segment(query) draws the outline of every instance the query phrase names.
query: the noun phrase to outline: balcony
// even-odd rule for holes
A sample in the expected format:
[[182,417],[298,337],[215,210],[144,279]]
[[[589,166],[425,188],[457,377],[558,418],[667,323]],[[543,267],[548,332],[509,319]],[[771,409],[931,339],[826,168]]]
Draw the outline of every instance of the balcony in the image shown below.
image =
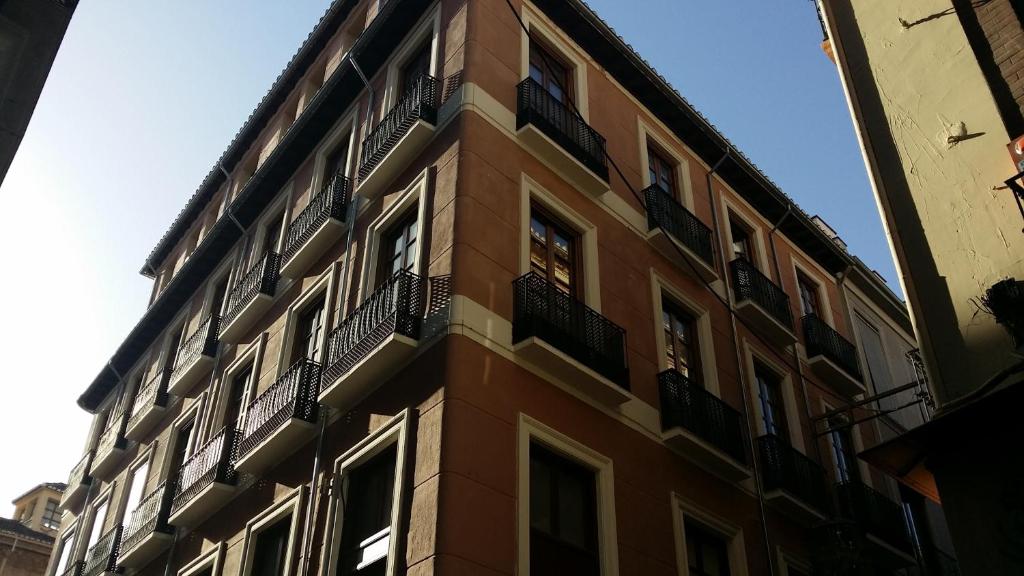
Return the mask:
[[252,326],[271,306],[279,278],[280,256],[272,252],[267,252],[259,260],[235,285],[228,295],[226,311],[222,320],[219,337],[223,342],[238,343],[245,334]]
[[423,149],[434,134],[440,97],[441,82],[433,77],[424,74],[418,78],[397,103],[362,143],[358,186],[355,193],[372,199],[389,183],[396,178]]
[[679,265],[684,272],[704,282],[711,282],[718,279],[713,260],[714,256],[712,234],[712,230],[672,197],[658,186],[649,186],[644,192],[648,221],[648,241],[665,256]]
[[325,251],[328,247],[341,240],[345,229],[345,219],[351,192],[351,180],[339,172],[333,176],[288,227],[282,259],[281,275],[288,278],[299,278]]
[[65,510],[74,510],[84,499],[93,481],[91,474],[91,468],[94,452],[90,451],[83,456],[79,463],[74,466],[69,475],[67,486],[62,496],[60,507]]
[[241,433],[235,466],[237,470],[249,473],[260,473],[289,456],[304,443],[305,439],[313,435],[319,407],[317,401],[320,386],[321,368],[318,363],[308,360],[301,360],[295,364],[270,387],[251,402],[245,412],[244,426]]
[[65,569],[61,576],[82,576],[82,572],[84,568],[85,562],[83,561],[76,561],[69,564]]
[[839,392],[851,396],[865,392],[858,360],[856,347],[835,330],[814,314],[802,317],[802,324],[809,368],[827,384]]
[[199,380],[211,370],[217,350],[221,318],[215,314],[207,317],[193,333],[184,341],[176,352],[173,372],[171,376],[168,388],[168,393],[182,397],[187,396],[189,392]]
[[789,346],[796,341],[788,295],[746,259],[738,258],[730,264],[732,275],[732,285],[736,303],[736,313],[755,328],[770,341],[781,346]]
[[320,403],[342,409],[349,408],[376,388],[401,365],[413,356],[418,345],[426,301],[426,282],[420,276],[403,271],[393,276],[370,295],[368,299],[351,313],[328,337],[327,353],[319,398]]
[[531,272],[513,281],[513,345],[516,353],[555,376],[608,406],[618,406],[629,400],[629,374],[626,353],[626,335],[623,329],[537,274]]
[[668,369],[658,374],[663,440],[688,458],[731,481],[739,481],[750,476],[744,444],[744,427],[742,415],[724,402],[677,371]]
[[516,128],[518,137],[538,157],[564,174],[582,190],[592,196],[599,196],[609,190],[607,161],[605,154],[605,139],[585,122],[577,113],[555,98],[542,86],[530,77],[518,84]]
[[854,521],[863,529],[867,536],[868,550],[891,566],[914,562],[914,551],[906,525],[905,517],[901,506],[883,494],[859,481],[852,480],[841,482],[835,485],[835,495],[838,514],[842,517]]
[[172,503],[169,521],[173,526],[195,527],[223,506],[235,493],[237,475],[232,463],[236,434],[236,430],[230,426],[224,428],[193,454],[181,467],[175,483],[175,492]]
[[82,576],[99,576],[105,574],[114,574],[120,571],[117,562],[118,553],[123,527],[119,525],[100,537],[98,541],[87,552],[81,572]]
[[173,539],[174,528],[167,523],[170,511],[173,491],[163,482],[158,488],[142,499],[138,506],[131,514],[130,519],[124,530],[118,558],[119,566],[137,570],[145,566],[170,546]]
[[172,370],[165,369],[160,371],[155,375],[136,393],[127,426],[125,435],[127,439],[140,442],[153,427],[165,414],[169,398],[167,388],[172,376]]
[[824,472],[818,464],[791,446],[785,441],[773,435],[765,435],[757,439],[761,478],[766,500],[791,516],[810,522],[822,520],[829,509],[830,498]]
[[125,436],[127,421],[127,412],[122,412],[111,416],[107,423],[107,427],[99,437],[92,465],[91,476],[103,478],[108,472],[112,471],[121,458],[127,446],[127,440]]

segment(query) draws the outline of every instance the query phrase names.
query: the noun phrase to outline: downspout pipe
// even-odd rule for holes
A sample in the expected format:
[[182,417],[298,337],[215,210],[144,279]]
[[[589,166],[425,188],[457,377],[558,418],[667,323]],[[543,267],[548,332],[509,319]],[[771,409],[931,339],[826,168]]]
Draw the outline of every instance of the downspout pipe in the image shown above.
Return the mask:
[[348,58],[357,74],[363,82],[367,89],[369,97],[367,104],[365,123],[367,131],[372,124],[373,118],[373,109],[376,99],[376,93],[371,83],[360,67],[355,59],[350,53]]

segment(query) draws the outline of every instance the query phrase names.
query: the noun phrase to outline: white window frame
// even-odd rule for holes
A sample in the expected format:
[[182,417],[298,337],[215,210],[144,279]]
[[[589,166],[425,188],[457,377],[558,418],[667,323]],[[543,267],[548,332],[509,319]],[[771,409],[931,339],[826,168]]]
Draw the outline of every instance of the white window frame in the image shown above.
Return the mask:
[[260,534],[268,528],[287,516],[291,516],[288,540],[284,560],[285,574],[290,574],[292,565],[296,558],[296,550],[300,543],[300,528],[303,524],[302,519],[302,504],[305,500],[305,491],[303,486],[295,489],[281,501],[273,504],[255,517],[246,523],[240,576],[248,576],[252,573],[254,548]]
[[351,472],[392,446],[396,446],[395,476],[392,503],[388,557],[385,576],[396,576],[405,559],[397,556],[401,549],[400,540],[404,535],[400,530],[403,506],[408,488],[406,482],[408,455],[414,451],[409,430],[413,414],[412,409],[407,409],[385,422],[368,436],[347,451],[336,460],[334,466],[334,485],[340,488],[330,500],[328,515],[330,522],[323,540],[321,575],[336,576],[338,555],[343,532],[344,510],[341,494],[348,489],[348,479]]
[[585,304],[599,313],[601,312],[601,285],[599,268],[597,227],[555,195],[524,173],[521,176],[520,205],[520,224],[519,273],[524,274],[530,272],[530,227],[531,209],[533,202],[541,206],[577,233],[580,242]]
[[[822,280],[822,273],[819,271],[812,271],[810,267],[798,261],[797,257],[791,257],[792,276],[794,280],[794,287],[796,288],[797,310],[801,318],[805,315],[800,301],[799,284],[799,278],[801,275],[815,284],[819,305],[821,309],[821,315],[818,317],[831,327],[835,328],[835,321],[826,282]],[[831,276],[825,275],[829,282],[833,281]]]
[[120,499],[118,506],[118,516],[121,520],[121,524],[130,521],[130,515],[134,510],[128,509],[129,500],[131,492],[136,480],[135,474],[143,465],[147,465],[146,477],[142,479],[142,490],[140,494],[140,502],[149,492],[146,491],[149,479],[153,477],[153,465],[156,448],[158,442],[155,441],[150,445],[136,458],[126,468],[126,472]]
[[418,234],[415,262],[413,273],[421,275],[429,247],[426,243],[429,239],[430,223],[427,219],[427,202],[428,190],[432,188],[433,184],[429,169],[424,169],[399,195],[398,199],[391,203],[369,226],[366,233],[366,245],[364,251],[364,262],[358,302],[362,302],[372,294],[377,280],[376,275],[380,245],[385,234],[390,231],[391,227],[403,219],[414,206],[417,212]]
[[[208,314],[215,314],[222,317],[233,286],[232,281],[233,268],[232,264],[235,258],[233,249],[231,255],[220,264],[213,273],[207,277],[211,280],[207,282],[202,299],[202,311],[200,314],[200,319],[205,319]],[[222,279],[226,282],[226,287],[224,299],[219,310],[209,310],[217,282]]]
[[767,431],[765,427],[764,416],[761,406],[759,386],[756,377],[755,363],[761,364],[773,372],[779,379],[784,405],[787,427],[790,434],[790,445],[802,453],[807,454],[803,431],[799,416],[799,405],[797,401],[794,380],[791,372],[752,346],[744,339],[743,346],[745,367],[748,375],[747,384],[753,402],[755,422],[759,436],[765,435]]
[[[873,487],[869,465],[856,455],[862,452],[865,448],[859,424],[855,424],[849,427],[850,431],[850,437],[853,443],[854,459],[854,463],[858,468],[860,480],[866,486]],[[833,435],[830,431],[827,436],[828,451],[835,482],[842,481],[838,474],[838,463],[837,461]],[[836,408],[823,399],[820,399],[820,408],[824,414]],[[823,423],[827,426],[831,426],[826,419]]]
[[733,576],[747,576],[746,550],[742,528],[720,517],[692,502],[674,491],[671,495],[672,512],[677,565],[677,571],[680,576],[688,576],[689,570],[686,541],[685,522],[689,519],[700,524],[705,528],[722,538],[727,544],[729,567],[729,573]]
[[397,103],[401,96],[398,92],[398,85],[400,77],[400,70],[406,63],[415,50],[421,46],[425,40],[430,39],[430,74],[437,78],[439,74],[440,5],[427,15],[419,22],[414,30],[407,34],[390,59],[387,70],[385,92],[376,121],[379,122]]
[[298,324],[298,317],[308,305],[321,295],[324,295],[324,315],[321,329],[323,333],[323,346],[321,352],[321,358],[312,359],[321,364],[326,363],[327,338],[332,330],[336,280],[341,266],[341,262],[335,262],[326,270],[288,307],[283,335],[284,340],[281,344],[276,374],[279,378],[289,369],[288,360],[293,353],[295,332]]
[[236,276],[236,282],[239,275],[248,272],[261,256],[262,252],[258,253],[254,248],[263,244],[266,233],[266,229],[272,219],[280,213],[282,217],[282,226],[278,237],[274,242],[272,251],[279,254],[283,251],[284,243],[291,220],[291,212],[293,189],[293,182],[289,182],[283,189],[276,194],[277,198],[273,203],[262,211],[253,229],[252,240],[247,264],[243,268]]
[[260,377],[268,336],[267,332],[262,332],[255,341],[239,351],[236,358],[226,368],[220,380],[214,409],[215,413],[211,419],[218,430],[228,424],[225,420],[227,404],[231,389],[231,384],[242,368],[251,363],[253,367],[252,376],[249,384],[243,395],[243,400],[239,415],[239,424],[243,423],[249,405],[255,397],[259,387]]
[[732,248],[733,241],[730,220],[735,219],[749,229],[753,238],[757,262],[754,263],[760,272],[773,281],[778,282],[771,277],[768,256],[768,252],[764,238],[763,227],[760,223],[751,219],[746,213],[753,210],[749,207],[741,208],[730,199],[724,190],[719,193],[722,199],[722,232],[721,236],[726,242],[721,248],[727,256],[727,264],[731,264],[733,259]]
[[595,489],[600,570],[601,576],[618,576],[619,570],[614,494],[614,480],[612,460],[587,446],[523,413],[519,413],[517,431],[517,562],[516,573],[520,576],[530,576],[530,444],[536,443],[593,471],[595,475]]
[[668,294],[674,304],[693,316],[697,325],[697,333],[700,358],[700,368],[703,386],[707,391],[720,398],[720,388],[714,343],[714,333],[711,323],[710,312],[661,275],[652,267],[650,271],[657,364],[659,372],[667,369],[664,352],[666,347],[662,318],[664,294]]
[[658,131],[645,122],[641,115],[637,115],[638,129],[638,140],[640,155],[640,170],[642,182],[642,188],[645,189],[652,185],[649,170],[649,144],[652,140],[657,146],[662,155],[668,155],[675,165],[673,170],[680,197],[675,198],[690,211],[694,213],[694,199],[689,160],[678,152],[678,144],[664,139]]
[[571,67],[573,102],[583,120],[589,122],[588,87],[587,74],[588,70],[587,63],[575,43],[540,12],[524,1],[519,15],[529,34],[521,28],[520,61],[520,81],[530,77],[529,71],[530,37],[534,36],[540,39],[548,50],[553,52]]
[[223,558],[226,545],[222,541],[210,549],[202,553],[196,558],[188,563],[177,571],[177,576],[194,576],[209,568],[211,569],[211,576],[220,576],[222,571]]
[[[114,492],[118,484],[118,481],[113,481],[89,504],[87,517],[88,519],[80,539],[85,548],[81,552],[81,558],[86,558],[91,547],[96,544],[90,542],[93,535],[93,530],[100,530],[96,537],[97,541],[105,534],[104,527],[108,522],[112,514],[116,514],[116,509],[112,509]],[[97,525],[96,521],[97,504],[106,504],[104,516]]]
[[204,421],[203,416],[204,412],[203,407],[206,401],[207,392],[204,392],[178,415],[168,428],[170,432],[162,454],[160,466],[160,473],[158,477],[171,484],[173,479],[169,476],[171,472],[169,469],[171,452],[176,449],[176,440],[182,425],[190,419],[194,421],[192,432],[191,450],[186,454],[185,461],[195,453],[195,449],[201,445],[205,436],[202,431]]
[[58,564],[65,548],[68,544],[70,539],[71,549],[69,553],[67,563],[63,568],[65,572],[68,566],[78,561],[80,551],[75,548],[81,548],[80,544],[81,542],[80,535],[76,533],[80,523],[77,517],[56,537],[54,547],[54,553],[51,558],[46,574],[50,576],[62,576],[62,573],[58,573],[56,569],[61,568]]
[[350,111],[346,112],[342,119],[321,143],[314,160],[313,176],[311,182],[307,204],[320,192],[325,184],[324,179],[324,172],[327,158],[343,140],[348,139],[348,154],[346,160],[344,174],[351,177],[359,151],[360,143],[357,139],[359,116],[357,107],[353,107]]

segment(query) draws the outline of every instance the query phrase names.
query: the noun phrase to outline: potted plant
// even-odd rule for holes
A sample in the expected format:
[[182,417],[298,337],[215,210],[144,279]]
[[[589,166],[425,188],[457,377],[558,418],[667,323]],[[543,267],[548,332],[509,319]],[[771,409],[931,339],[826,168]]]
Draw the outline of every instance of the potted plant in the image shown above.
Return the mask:
[[993,316],[998,324],[1004,327],[1014,339],[1016,354],[1024,356],[1024,281],[1019,281],[1013,278],[1009,278],[1001,281],[988,288],[981,300],[982,309]]

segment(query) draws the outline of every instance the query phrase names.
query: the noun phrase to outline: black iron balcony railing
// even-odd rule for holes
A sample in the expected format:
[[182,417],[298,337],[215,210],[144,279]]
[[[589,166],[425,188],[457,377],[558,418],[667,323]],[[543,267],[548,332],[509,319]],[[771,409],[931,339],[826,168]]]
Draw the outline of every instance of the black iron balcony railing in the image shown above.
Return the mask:
[[217,347],[220,322],[220,316],[211,313],[200,325],[180,346],[176,352],[174,367],[175,376],[186,369],[201,356],[215,356]]
[[534,272],[530,272],[513,281],[513,344],[518,343],[530,337],[540,338],[624,389],[629,390],[629,376],[626,349],[626,335],[625,330]]
[[518,96],[517,111],[517,130],[529,124],[534,125],[542,132],[595,174],[606,181],[608,180],[608,167],[605,153],[606,145],[605,138],[585,122],[578,114],[552,95],[540,84],[531,78],[526,78],[517,87]]
[[122,531],[122,526],[118,525],[99,538],[97,542],[88,550],[81,576],[98,576],[106,572],[115,572],[117,568],[117,559]]
[[406,91],[402,97],[363,142],[359,172],[360,180],[365,179],[405,135],[416,121],[422,120],[432,124],[436,123],[441,83],[438,79],[428,75],[421,75]]
[[126,444],[125,432],[127,423],[127,414],[123,410],[111,416],[106,428],[101,434],[98,440],[96,450],[96,458],[101,459],[113,450],[125,448]]
[[386,281],[364,302],[346,317],[344,321],[329,335],[322,388],[330,386],[335,380],[347,372],[392,334],[398,334],[415,340],[419,339],[426,302],[426,283],[421,276],[401,270]]
[[832,361],[857,380],[862,378],[858,360],[856,347],[816,315],[810,314],[803,317],[801,321],[803,328],[806,349],[808,358],[820,355]]
[[269,437],[286,422],[292,418],[297,418],[312,423],[316,421],[318,416],[318,408],[317,397],[320,385],[321,366],[312,360],[299,360],[270,387],[249,404],[241,434],[237,456],[239,460]]
[[173,493],[166,483],[162,483],[152,492],[143,498],[136,509],[131,512],[130,520],[125,528],[120,549],[125,552],[131,550],[151,535],[158,533],[170,534],[174,530],[168,523]]
[[68,490],[72,490],[76,488],[80,485],[87,485],[92,482],[92,478],[90,474],[92,462],[94,455],[94,451],[88,451],[83,457],[72,469],[69,475],[68,482]]
[[828,512],[830,499],[824,471],[818,464],[792,447],[785,441],[774,435],[765,435],[757,439],[762,481],[765,491],[781,490],[788,493],[807,505],[821,512]]
[[851,480],[835,484],[836,509],[840,516],[856,522],[868,533],[880,538],[887,543],[907,552],[911,551],[912,547],[903,511],[899,504],[893,501],[883,494],[859,481]]
[[81,576],[84,569],[85,563],[84,561],[76,561],[71,563],[66,567],[61,576]]
[[228,295],[226,311],[220,325],[226,326],[232,323],[247,305],[251,302],[260,294],[273,296],[278,281],[281,260],[278,254],[267,251],[237,283],[232,289]]
[[744,428],[742,415],[724,402],[703,388],[691,382],[686,376],[675,370],[669,369],[658,374],[662,427],[664,431],[677,427],[687,429],[701,439],[730,456],[737,461],[745,464],[747,460],[744,448]]
[[711,229],[660,187],[655,185],[646,188],[644,193],[648,218],[648,225],[650,229],[659,227],[684,245],[709,265],[713,266],[713,245]]
[[173,372],[165,368],[156,374],[138,390],[132,405],[131,414],[128,423],[128,428],[134,427],[140,419],[144,417],[148,409],[155,407],[166,407],[168,400],[167,388]]
[[289,226],[282,257],[282,262],[286,263],[305,245],[319,228],[330,219],[344,220],[349,202],[351,191],[351,180],[339,171],[326,183],[318,194],[311,199],[309,203]]
[[181,466],[176,481],[171,511],[172,515],[183,508],[196,496],[213,483],[232,484],[236,481],[236,474],[232,461],[236,432],[234,426],[227,426],[215,435]]
[[788,295],[777,285],[757,269],[754,265],[744,258],[737,258],[730,263],[732,274],[733,288],[737,302],[748,300],[758,305],[787,328],[792,329],[793,322]]

